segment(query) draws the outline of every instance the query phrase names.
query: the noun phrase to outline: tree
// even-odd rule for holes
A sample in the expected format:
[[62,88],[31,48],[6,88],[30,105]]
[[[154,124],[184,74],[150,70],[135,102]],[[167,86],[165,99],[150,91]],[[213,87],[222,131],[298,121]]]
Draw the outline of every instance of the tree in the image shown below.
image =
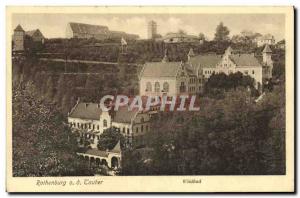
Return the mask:
[[203,33],[199,33],[199,36],[198,34],[199,39],[204,41],[205,39],[206,41],[205,35]]
[[217,41],[225,41],[229,40],[229,33],[230,33],[229,29],[225,26],[224,27],[223,22],[219,22],[221,23],[217,26],[214,40]]
[[114,127],[113,127],[106,130],[100,135],[100,140],[99,138],[98,144],[97,146],[99,150],[110,150],[114,148],[116,144],[120,141],[121,145],[121,148],[125,147],[124,146],[124,136]]
[[32,82],[28,82],[22,87],[14,87],[13,92],[12,105],[13,109],[12,111],[13,129],[12,133],[13,137],[13,176],[61,176],[92,175],[86,163],[80,160],[76,154],[77,148],[77,142],[68,125],[64,124],[66,119],[56,110],[55,106],[40,100],[37,94],[36,89]]

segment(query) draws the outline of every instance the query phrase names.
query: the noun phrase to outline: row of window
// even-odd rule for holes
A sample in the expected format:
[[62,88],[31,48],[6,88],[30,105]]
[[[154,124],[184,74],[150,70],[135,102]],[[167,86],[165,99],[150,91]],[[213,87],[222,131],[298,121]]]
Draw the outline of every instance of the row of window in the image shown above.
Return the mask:
[[[72,127],[76,127],[80,129],[86,129],[99,130],[100,128],[100,126],[98,125],[93,124],[89,123],[84,123],[86,124],[81,123],[71,122],[70,125]],[[107,120],[104,119],[103,122],[103,127],[107,127],[108,123],[107,125]]]
[[[169,92],[169,84],[168,82],[164,82],[163,84],[163,88],[162,86],[163,90],[161,91],[168,92]],[[160,84],[159,82],[155,82],[154,85],[154,92],[160,92]],[[146,91],[151,92],[152,92],[152,86],[151,82],[147,82],[146,85]]]
[[[203,72],[206,74],[211,74],[215,72],[216,71],[207,70]],[[250,71],[246,70],[245,69],[244,74],[248,75],[250,73],[248,72]],[[251,73],[252,73],[254,76],[255,72],[253,69]],[[229,73],[233,73],[233,71],[231,70],[229,70]],[[217,74],[220,72],[216,72]],[[200,78],[199,81],[200,83]]]
[[[147,125],[143,126],[145,125],[141,125],[140,128],[138,125],[135,129],[136,134],[137,133],[142,132],[142,134],[145,130],[145,132],[149,131],[149,126]],[[130,129],[128,128],[123,127],[121,130],[121,128],[117,128],[118,130],[124,134],[130,135]]]

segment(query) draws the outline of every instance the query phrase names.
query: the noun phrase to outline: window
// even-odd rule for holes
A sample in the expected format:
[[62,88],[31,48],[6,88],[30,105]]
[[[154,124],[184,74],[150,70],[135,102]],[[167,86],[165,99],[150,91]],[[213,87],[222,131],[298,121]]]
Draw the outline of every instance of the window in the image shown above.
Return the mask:
[[91,129],[91,124],[89,122],[89,129]]
[[139,128],[137,126],[136,128],[136,133],[140,132],[139,131]]
[[127,133],[129,136],[130,131],[128,127],[127,129]]
[[95,125],[93,123],[93,131],[95,129]]
[[150,82],[147,82],[146,85],[146,91],[151,92],[152,92],[152,86]]
[[144,128],[142,124],[141,129],[141,131],[142,133]]
[[166,82],[165,81],[163,85],[163,89],[165,92],[169,92],[169,84]]
[[99,125],[97,125],[97,130],[99,130]]
[[78,129],[80,126],[78,122],[77,125]]
[[103,126],[106,127],[107,127],[107,120],[105,118],[103,121]]
[[155,82],[155,92],[160,92],[160,86],[159,82]]
[[150,130],[149,129],[147,124],[146,127],[146,131]]
[[245,74],[248,75],[248,70],[247,71],[246,69]]
[[123,131],[121,132],[125,133],[125,127],[123,127]]
[[252,74],[255,74],[254,70],[252,70]]
[[142,116],[141,121],[141,123],[144,123],[144,118]]

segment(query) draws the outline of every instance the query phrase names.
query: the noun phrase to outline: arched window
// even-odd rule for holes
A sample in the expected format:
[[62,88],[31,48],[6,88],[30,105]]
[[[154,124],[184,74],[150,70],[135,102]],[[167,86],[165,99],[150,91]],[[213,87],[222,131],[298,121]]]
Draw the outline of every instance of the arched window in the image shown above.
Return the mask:
[[103,121],[103,126],[106,127],[107,127],[107,120],[105,118]]
[[152,92],[152,86],[150,82],[147,82],[146,85],[146,91],[151,92]]
[[160,86],[159,82],[155,82],[155,92],[160,92]]
[[164,92],[169,92],[169,84],[166,82],[164,82],[163,87]]

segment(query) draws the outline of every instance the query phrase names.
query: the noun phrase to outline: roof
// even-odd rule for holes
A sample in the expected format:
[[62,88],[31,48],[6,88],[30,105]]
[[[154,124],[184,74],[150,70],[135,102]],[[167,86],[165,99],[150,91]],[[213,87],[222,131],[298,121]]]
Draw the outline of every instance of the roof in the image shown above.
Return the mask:
[[188,35],[184,33],[167,33],[163,38],[165,39],[177,37],[193,38],[197,39],[199,37],[192,35]]
[[263,53],[272,53],[272,51],[269,46],[270,45],[266,45],[263,51]]
[[31,37],[36,36],[38,34],[39,34],[43,37],[44,37],[40,30],[38,29],[34,30],[26,31],[25,34]]
[[13,30],[16,31],[20,31],[24,32],[24,29],[22,28],[20,24]]
[[193,67],[198,67],[196,66],[205,67],[214,67],[221,61],[222,57],[221,55],[211,54],[208,54],[204,55],[198,55],[190,58],[190,61],[189,61]]
[[69,117],[74,118],[88,119],[93,120],[99,120],[102,112],[100,107],[99,104],[95,103],[86,103],[80,102],[75,106],[69,115]]
[[232,61],[238,66],[261,66],[261,65],[258,60],[254,55],[250,54],[234,54],[229,56]]
[[269,40],[274,39],[274,36],[270,34],[265,34],[267,35],[264,35],[258,38],[260,40]]
[[86,154],[102,157],[108,157],[108,152],[99,150],[97,149],[90,149],[86,151],[85,154]]
[[121,148],[120,141],[118,141],[114,148],[111,150],[110,151],[110,152],[119,153],[121,152]]
[[119,107],[118,111],[115,111],[114,114],[113,118],[113,122],[122,123],[131,123],[132,119],[134,118],[138,111],[134,109],[131,111],[128,110],[128,106],[123,106]]
[[93,25],[81,23],[77,23],[71,22],[69,24],[73,32],[79,33],[82,34],[95,34],[93,35],[102,34],[108,34],[109,32],[108,28],[107,26]]
[[141,77],[175,77],[180,66],[181,66],[181,62],[147,62],[146,64],[145,62],[144,69],[142,70],[142,74]]

